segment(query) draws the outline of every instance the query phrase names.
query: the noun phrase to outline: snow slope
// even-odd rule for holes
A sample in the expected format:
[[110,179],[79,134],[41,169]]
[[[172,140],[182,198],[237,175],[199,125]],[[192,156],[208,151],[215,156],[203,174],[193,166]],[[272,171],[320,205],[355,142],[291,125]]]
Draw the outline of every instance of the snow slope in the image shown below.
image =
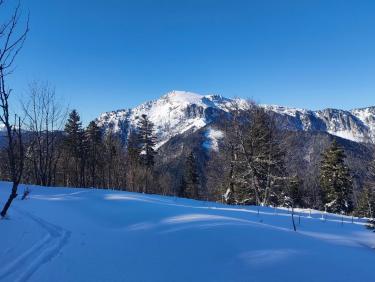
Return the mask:
[[219,151],[219,141],[224,137],[224,133],[221,131],[210,127],[206,130],[205,134],[206,140],[205,142],[204,140],[203,147],[209,150],[218,151]]
[[[256,207],[235,207],[178,198],[103,190],[31,187],[32,193],[27,201],[16,200],[9,213],[9,220],[0,220],[0,282],[27,281],[91,281],[282,281],[373,281],[375,258],[375,234],[368,231],[363,227],[363,222],[345,218],[343,225],[340,218],[330,214],[325,222],[319,212],[313,212],[311,219],[306,211],[301,212],[300,225],[296,217],[298,232],[292,231],[291,218],[287,210],[262,208],[258,215]],[[10,189],[9,183],[0,183],[0,198],[3,203]]]
[[[230,99],[217,95],[201,95],[194,93],[183,91],[172,91],[156,100],[146,102],[132,109],[120,110],[101,114],[97,120],[98,124],[107,130],[111,129],[117,132],[121,132],[126,137],[130,128],[134,127],[137,123],[138,118],[145,113],[155,125],[156,133],[158,138],[157,149],[172,137],[190,131],[195,131],[211,123],[222,114],[233,111],[235,104],[242,108],[248,108],[250,105],[248,101],[243,99]],[[375,142],[375,107],[371,107],[349,111],[332,109],[328,109],[316,111],[302,109],[290,108],[273,105],[261,105],[262,107],[277,114],[280,119],[286,119],[289,130],[318,131],[323,131],[347,139],[358,142],[367,142],[371,141]],[[210,142],[209,137],[206,141]]]

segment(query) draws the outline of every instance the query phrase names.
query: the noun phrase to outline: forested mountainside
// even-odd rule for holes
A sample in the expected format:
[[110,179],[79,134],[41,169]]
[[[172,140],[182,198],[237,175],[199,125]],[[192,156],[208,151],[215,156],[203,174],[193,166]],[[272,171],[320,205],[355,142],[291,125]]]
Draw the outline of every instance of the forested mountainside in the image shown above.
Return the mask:
[[[238,110],[245,112],[253,106],[253,101],[241,99],[231,99],[216,95],[208,95],[204,96],[193,93],[180,91],[172,91],[159,99],[147,102],[133,109],[122,110],[101,114],[96,123],[106,131],[118,133],[125,144],[131,129],[136,127],[141,116],[146,115],[154,125],[156,140],[158,170],[160,171],[166,186],[170,186],[171,194],[179,189],[181,178],[184,174],[186,160],[191,152],[195,154],[202,184],[201,197],[212,197],[212,193],[220,198],[228,185],[227,178],[229,153],[227,143],[228,128],[225,120]],[[368,168],[373,158],[374,150],[373,143],[374,139],[375,107],[351,110],[326,109],[317,111],[289,108],[272,105],[258,105],[269,114],[282,133],[280,137],[285,148],[285,160],[287,169],[289,173],[303,178],[303,194],[307,197],[314,207],[320,207],[320,196],[319,179],[321,156],[335,138],[344,149],[353,179],[354,192],[354,199],[361,189],[369,174]]]

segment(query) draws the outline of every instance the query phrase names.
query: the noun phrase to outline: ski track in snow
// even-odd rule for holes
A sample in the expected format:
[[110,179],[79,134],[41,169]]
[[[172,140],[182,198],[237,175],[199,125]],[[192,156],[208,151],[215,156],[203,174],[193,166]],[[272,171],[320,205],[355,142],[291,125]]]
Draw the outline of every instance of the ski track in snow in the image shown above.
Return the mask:
[[18,282],[23,282],[28,280],[39,268],[59,254],[60,251],[68,241],[70,236],[70,232],[56,225],[50,223],[27,212],[15,208],[13,209],[30,219],[47,232],[47,234],[19,257],[0,268],[0,281],[9,278],[17,272],[16,278],[11,281]]

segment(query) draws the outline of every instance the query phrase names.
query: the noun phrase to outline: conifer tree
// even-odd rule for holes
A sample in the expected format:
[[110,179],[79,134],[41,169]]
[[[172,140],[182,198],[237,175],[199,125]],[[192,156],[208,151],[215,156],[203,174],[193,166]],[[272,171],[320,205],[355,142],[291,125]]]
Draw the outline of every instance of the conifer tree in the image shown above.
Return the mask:
[[155,162],[154,159],[156,152],[154,149],[156,138],[154,134],[154,125],[149,119],[147,115],[143,114],[140,119],[138,125],[138,133],[141,152],[141,157],[142,163],[145,167],[149,169],[153,168]]
[[156,140],[154,133],[154,125],[149,119],[147,115],[143,114],[140,119],[138,123],[137,134],[139,142],[140,158],[140,166],[136,172],[138,179],[136,182],[137,186],[139,186],[139,191],[144,193],[155,192],[156,187],[151,191],[151,184],[155,185],[155,181],[154,168],[156,152],[154,148]]
[[370,164],[368,168],[368,177],[364,185],[363,191],[360,193],[356,209],[356,214],[361,217],[368,217],[368,227],[371,229],[375,229],[375,218],[374,220],[375,214],[375,159]]
[[141,149],[139,134],[138,134],[137,130],[131,130],[128,137],[126,150],[127,148],[127,171],[126,175],[128,187],[131,191],[135,191],[139,192],[139,184],[138,177],[140,169],[141,163],[140,157]]
[[84,156],[85,150],[84,137],[84,133],[78,112],[76,110],[72,110],[70,114],[67,122],[65,126],[65,133],[64,146],[66,153],[66,162],[65,166],[66,170],[68,185],[77,186],[84,186]]
[[187,157],[186,164],[186,189],[185,196],[189,198],[198,199],[199,197],[199,186],[200,184],[198,170],[196,158],[193,152],[190,152],[189,156]]
[[352,182],[349,169],[345,162],[346,155],[335,139],[323,155],[320,168],[320,184],[322,191],[322,198],[326,208],[329,212],[349,214],[352,210]]
[[95,121],[91,121],[87,127],[85,134],[85,138],[87,150],[87,167],[88,165],[90,183],[91,187],[95,187],[98,183],[97,179],[99,178],[98,175],[99,171],[103,169],[102,153],[103,149],[102,131],[96,123]]
[[371,187],[367,184],[366,184],[363,190],[360,194],[358,200],[358,204],[355,212],[358,216],[362,217],[366,217],[370,219],[374,219],[375,205],[375,192],[373,187]]

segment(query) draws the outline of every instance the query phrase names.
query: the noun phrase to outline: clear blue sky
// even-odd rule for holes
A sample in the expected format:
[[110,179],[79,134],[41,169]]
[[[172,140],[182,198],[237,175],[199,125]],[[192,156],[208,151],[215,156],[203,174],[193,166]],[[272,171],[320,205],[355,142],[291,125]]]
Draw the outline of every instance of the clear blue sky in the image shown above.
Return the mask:
[[250,97],[259,102],[314,109],[332,107],[347,109],[375,104],[375,1],[315,0],[236,1],[208,0],[135,0],[131,1],[111,0],[23,0],[24,10],[30,9],[31,30],[24,48],[17,61],[17,68],[11,80],[12,86],[17,93],[25,94],[29,82],[36,79],[49,81],[56,86],[57,93],[73,108],[77,108],[86,122],[98,116],[101,112],[134,106],[146,100],[157,98],[169,90],[188,90],[204,94],[215,93],[230,97]]

